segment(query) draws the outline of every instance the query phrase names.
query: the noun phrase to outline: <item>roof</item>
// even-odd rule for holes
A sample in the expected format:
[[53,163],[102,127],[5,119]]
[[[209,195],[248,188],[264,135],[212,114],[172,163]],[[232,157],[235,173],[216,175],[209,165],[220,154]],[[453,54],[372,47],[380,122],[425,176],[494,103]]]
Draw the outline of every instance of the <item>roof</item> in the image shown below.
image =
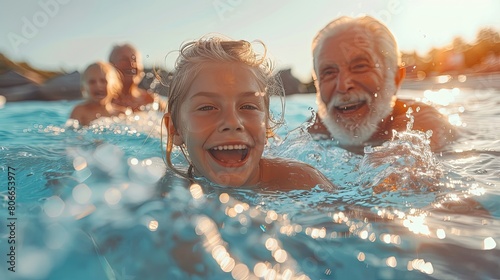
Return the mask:
[[61,75],[46,81],[41,87],[41,99],[46,100],[69,100],[78,99],[82,98],[80,83],[80,74],[77,70],[69,74]]
[[36,80],[28,77],[18,72],[13,70],[10,70],[3,74],[0,74],[0,87],[2,88],[16,86],[28,84],[40,84]]

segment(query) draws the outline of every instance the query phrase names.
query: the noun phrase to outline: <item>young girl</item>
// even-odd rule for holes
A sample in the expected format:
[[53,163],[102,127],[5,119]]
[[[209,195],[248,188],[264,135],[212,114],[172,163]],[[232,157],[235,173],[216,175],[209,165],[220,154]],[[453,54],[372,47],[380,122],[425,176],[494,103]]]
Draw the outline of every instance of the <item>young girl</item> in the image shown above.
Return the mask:
[[111,101],[121,92],[122,84],[118,72],[111,64],[104,62],[97,62],[89,65],[83,73],[81,78],[82,90],[84,96],[87,100],[76,106],[71,113],[70,118],[78,121],[80,125],[87,125],[92,121],[100,117],[107,117],[117,115],[124,112],[123,108],[113,104]]
[[[255,53],[250,42],[244,41],[236,41],[215,37],[209,37],[185,44],[181,48],[169,89],[168,110],[163,119],[168,131],[166,158],[168,167],[176,173],[191,180],[197,177],[203,177],[219,185],[233,187],[254,187],[277,190],[310,189],[318,185],[324,188],[333,188],[332,183],[315,168],[304,163],[288,159],[270,158],[262,158],[267,139],[273,135],[273,130],[278,124],[271,116],[269,110],[271,93],[283,90],[273,77],[271,64],[264,54],[260,56]],[[187,172],[180,171],[172,164],[171,157],[173,145],[179,146],[190,165]]]

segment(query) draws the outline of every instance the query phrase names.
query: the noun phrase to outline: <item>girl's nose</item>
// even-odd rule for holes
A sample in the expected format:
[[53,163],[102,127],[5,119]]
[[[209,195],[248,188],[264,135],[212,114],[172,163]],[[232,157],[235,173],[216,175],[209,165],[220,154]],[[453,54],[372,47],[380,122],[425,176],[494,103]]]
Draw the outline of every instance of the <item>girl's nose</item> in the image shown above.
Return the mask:
[[238,109],[232,108],[234,109],[227,109],[222,116],[221,124],[219,128],[219,132],[230,131],[234,130],[237,131],[242,131],[244,127],[243,128],[243,123],[238,113]]

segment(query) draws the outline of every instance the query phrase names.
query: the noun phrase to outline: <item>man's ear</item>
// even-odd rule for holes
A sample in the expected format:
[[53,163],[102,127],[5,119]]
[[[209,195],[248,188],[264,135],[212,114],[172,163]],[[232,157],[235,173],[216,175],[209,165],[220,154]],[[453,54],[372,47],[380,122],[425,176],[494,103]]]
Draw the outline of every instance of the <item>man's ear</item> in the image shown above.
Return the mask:
[[399,68],[396,73],[395,78],[395,84],[397,88],[399,88],[404,79],[406,75],[406,68],[404,67],[399,67]]
[[176,130],[171,117],[170,113],[165,113],[163,117],[163,120],[165,124],[166,130],[167,128],[168,137],[171,139],[173,139],[173,144],[176,144],[174,145],[179,146],[183,144],[184,142],[181,135]]

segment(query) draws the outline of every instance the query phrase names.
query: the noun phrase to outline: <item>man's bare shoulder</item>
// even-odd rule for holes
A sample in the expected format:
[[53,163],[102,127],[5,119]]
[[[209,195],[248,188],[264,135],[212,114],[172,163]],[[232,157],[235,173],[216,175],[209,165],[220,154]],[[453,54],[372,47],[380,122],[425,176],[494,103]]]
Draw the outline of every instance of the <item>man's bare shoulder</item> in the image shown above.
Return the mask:
[[400,115],[406,115],[409,109],[411,108],[413,114],[419,114],[423,112],[435,113],[439,114],[438,110],[434,107],[431,105],[418,101],[410,99],[397,99],[395,105],[393,109],[393,115],[397,116]]
[[444,147],[448,144],[456,140],[459,136],[457,129],[452,125],[450,123],[447,118],[431,105],[420,102],[409,100],[398,100],[397,104],[394,111],[394,115],[393,125],[399,131],[406,129],[406,124],[409,119],[407,115],[408,108],[412,108],[412,115],[414,116],[413,120],[412,129],[424,132],[428,131],[432,131],[431,143],[430,144],[433,151],[437,151]]
[[154,94],[145,89],[140,88],[139,90],[140,94],[140,99],[146,104],[153,103],[155,101]]

